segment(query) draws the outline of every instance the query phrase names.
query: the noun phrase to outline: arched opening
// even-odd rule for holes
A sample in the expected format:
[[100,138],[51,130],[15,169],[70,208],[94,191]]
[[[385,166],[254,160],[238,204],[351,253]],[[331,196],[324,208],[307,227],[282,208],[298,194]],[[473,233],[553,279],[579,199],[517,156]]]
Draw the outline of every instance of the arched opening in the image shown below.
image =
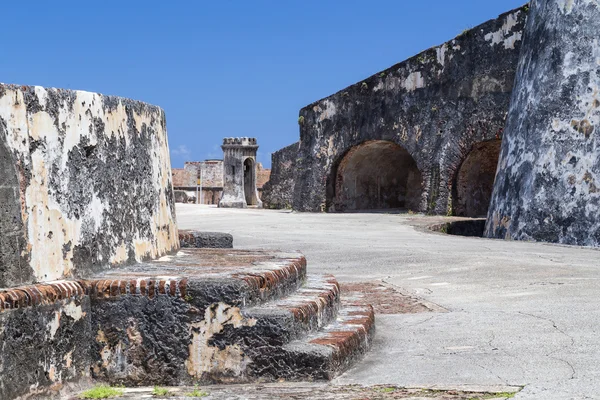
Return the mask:
[[327,192],[329,211],[373,210],[382,209],[408,209],[417,210],[420,205],[422,189],[422,177],[414,159],[404,148],[392,142],[386,141],[369,141],[350,149],[340,162],[335,171]]
[[501,146],[501,140],[492,140],[475,144],[461,165],[457,173],[454,186],[454,215],[469,217],[486,217],[492,193]]
[[256,205],[255,198],[255,172],[254,163],[251,158],[246,158],[244,162],[244,191],[246,203],[248,205]]

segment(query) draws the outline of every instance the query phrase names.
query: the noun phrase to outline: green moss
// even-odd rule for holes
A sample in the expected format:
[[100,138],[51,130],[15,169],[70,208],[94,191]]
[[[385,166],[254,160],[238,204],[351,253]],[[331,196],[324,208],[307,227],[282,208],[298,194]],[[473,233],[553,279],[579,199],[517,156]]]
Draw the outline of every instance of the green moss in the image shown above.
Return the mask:
[[362,82],[361,87],[361,89],[365,89],[364,90],[368,89],[368,84],[366,82]]
[[107,385],[99,385],[91,389],[85,391],[79,395],[79,399],[105,399],[112,398],[123,395],[123,389],[117,388],[112,387]]
[[304,116],[300,116],[298,119],[298,123],[299,125],[303,125],[304,121]]

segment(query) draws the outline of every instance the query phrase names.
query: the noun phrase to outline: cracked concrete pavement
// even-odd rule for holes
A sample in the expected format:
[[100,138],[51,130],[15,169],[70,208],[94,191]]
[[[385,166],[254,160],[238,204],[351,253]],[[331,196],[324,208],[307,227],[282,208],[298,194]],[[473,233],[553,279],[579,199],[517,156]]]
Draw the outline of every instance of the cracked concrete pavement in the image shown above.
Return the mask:
[[307,256],[309,273],[333,273],[340,282],[381,281],[443,307],[447,312],[377,315],[377,332],[372,350],[359,364],[335,380],[333,384],[393,385],[408,387],[496,390],[524,386],[515,399],[600,399],[600,254],[599,250],[545,244],[469,238],[427,232],[422,226],[439,222],[445,218],[385,213],[321,214],[296,213],[291,211],[249,209],[241,210],[177,204],[177,215],[179,228],[233,233],[235,248],[262,248],[301,251]]

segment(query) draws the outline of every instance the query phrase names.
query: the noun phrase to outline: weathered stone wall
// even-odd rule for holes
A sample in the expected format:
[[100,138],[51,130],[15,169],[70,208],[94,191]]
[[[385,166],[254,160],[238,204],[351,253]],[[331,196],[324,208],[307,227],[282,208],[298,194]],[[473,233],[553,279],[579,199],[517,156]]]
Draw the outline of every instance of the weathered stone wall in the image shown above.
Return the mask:
[[256,182],[256,186],[258,189],[262,189],[264,187],[265,183],[269,181],[271,172],[271,169],[265,169],[261,163],[257,163],[256,171],[257,177]]
[[294,183],[294,177],[296,170],[296,162],[298,154],[299,143],[295,143],[273,153],[271,157],[272,162],[272,166],[269,180],[263,186],[262,200],[266,208],[289,208],[293,205]]
[[196,186],[196,170],[192,171],[188,169],[178,168],[172,168],[172,176],[173,186],[175,189],[180,188],[184,188]]
[[[293,204],[294,209],[306,211],[332,210],[336,184],[340,179],[337,173],[338,165],[351,148],[369,141],[388,141],[398,144],[406,150],[414,160],[422,176],[422,190],[417,210],[440,214],[452,212],[452,188],[457,170],[475,144],[502,136],[520,50],[521,39],[528,8],[521,8],[504,14],[464,33],[451,41],[422,53],[372,76],[333,95],[309,105],[300,111],[300,144],[297,158]],[[277,184],[278,162],[273,162],[274,188]]]
[[159,256],[178,248],[178,243],[164,112],[160,108],[127,99],[84,92],[0,84],[0,162],[3,172],[0,187],[0,227],[3,231],[0,240],[0,287],[13,286],[28,282],[54,280],[75,276],[83,276],[106,267]]
[[2,343],[2,354],[0,361],[0,399],[29,398],[42,398],[46,399],[71,385],[90,378],[91,357],[90,346],[94,336],[91,329],[90,312],[90,299],[85,293],[85,287],[78,282],[57,282],[50,284],[42,284],[14,289],[0,292],[0,343]]
[[207,160],[205,161],[193,161],[184,163],[184,172],[181,180],[176,186],[174,183],[174,187],[183,187],[188,188],[197,186],[197,179],[202,178],[202,184],[204,187],[223,188],[223,160]]
[[600,246],[600,152],[598,148],[598,126],[600,119],[600,7],[599,1],[581,0],[533,0],[531,7],[515,88],[511,104],[486,231],[487,236],[492,237],[543,241],[595,246]]

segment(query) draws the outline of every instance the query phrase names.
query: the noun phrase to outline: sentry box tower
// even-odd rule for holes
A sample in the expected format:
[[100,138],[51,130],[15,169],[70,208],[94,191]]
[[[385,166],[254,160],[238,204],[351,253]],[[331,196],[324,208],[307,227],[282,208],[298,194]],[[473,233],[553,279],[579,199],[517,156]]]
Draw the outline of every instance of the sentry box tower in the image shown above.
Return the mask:
[[256,186],[256,156],[258,147],[256,138],[224,138],[222,147],[224,156],[223,165],[224,182],[223,195],[219,203],[219,207],[230,208],[245,208],[248,206],[262,207],[262,203],[259,198]]

